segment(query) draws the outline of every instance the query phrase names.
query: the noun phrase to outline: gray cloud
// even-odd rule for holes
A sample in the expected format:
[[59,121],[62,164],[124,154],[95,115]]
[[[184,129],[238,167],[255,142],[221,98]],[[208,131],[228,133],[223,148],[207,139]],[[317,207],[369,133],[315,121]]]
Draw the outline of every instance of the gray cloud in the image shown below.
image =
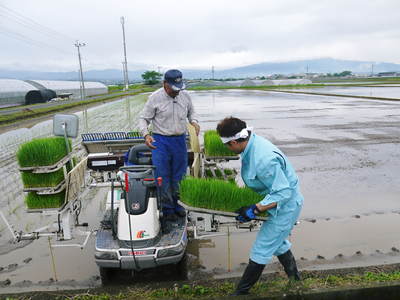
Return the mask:
[[[43,0],[3,0],[0,5],[0,41],[1,47],[0,68],[60,70],[74,70],[78,68],[76,49],[73,45],[75,38],[88,44],[82,48],[84,69],[120,68],[122,59],[122,38],[120,16],[125,16],[129,67],[133,68],[145,65],[168,67],[208,67],[212,65],[222,68],[266,61],[287,61],[297,59],[324,57],[392,62],[400,63],[398,52],[400,37],[400,2],[396,0],[368,1],[348,0],[326,1],[288,0],[272,1],[250,0],[245,2],[221,0],[186,1],[170,0],[127,1],[85,0],[61,0],[57,1]],[[28,22],[22,15],[45,27],[23,25]],[[44,29],[55,30],[59,35]]]

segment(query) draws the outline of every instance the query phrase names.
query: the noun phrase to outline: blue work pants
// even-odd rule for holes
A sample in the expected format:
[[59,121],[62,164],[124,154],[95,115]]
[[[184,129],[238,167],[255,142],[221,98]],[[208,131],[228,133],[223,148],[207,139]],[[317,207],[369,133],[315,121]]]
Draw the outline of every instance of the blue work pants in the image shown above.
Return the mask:
[[163,213],[167,215],[175,212],[183,208],[176,203],[179,197],[179,183],[186,173],[188,161],[186,141],[186,137],[185,134],[177,136],[167,136],[156,134],[152,134],[155,141],[153,144],[157,149],[152,150],[152,157],[153,165],[156,165],[155,174],[156,178],[162,177],[162,185],[160,190]]

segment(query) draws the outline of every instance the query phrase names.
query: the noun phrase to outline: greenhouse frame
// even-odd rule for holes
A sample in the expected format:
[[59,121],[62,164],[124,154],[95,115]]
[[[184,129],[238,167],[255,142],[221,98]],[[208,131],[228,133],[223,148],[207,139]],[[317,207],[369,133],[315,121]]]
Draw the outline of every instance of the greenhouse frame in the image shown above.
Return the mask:
[[[71,98],[80,98],[80,81],[61,81],[39,80],[28,80],[6,79],[0,79],[0,107],[23,105],[45,102],[64,94],[70,95]],[[90,96],[109,93],[107,86],[99,82],[85,82],[85,95]]]

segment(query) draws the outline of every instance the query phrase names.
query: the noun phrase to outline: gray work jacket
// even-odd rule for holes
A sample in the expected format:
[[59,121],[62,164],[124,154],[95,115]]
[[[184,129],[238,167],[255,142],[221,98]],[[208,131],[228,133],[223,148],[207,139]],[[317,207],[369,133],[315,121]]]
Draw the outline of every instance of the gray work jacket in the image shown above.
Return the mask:
[[138,124],[140,132],[145,136],[145,135],[149,134],[148,127],[150,123],[152,123],[153,129],[153,133],[169,136],[174,135],[180,135],[186,133],[187,129],[186,127],[187,121],[198,123],[189,93],[183,90],[174,98],[170,97],[162,87],[150,95],[140,115]]

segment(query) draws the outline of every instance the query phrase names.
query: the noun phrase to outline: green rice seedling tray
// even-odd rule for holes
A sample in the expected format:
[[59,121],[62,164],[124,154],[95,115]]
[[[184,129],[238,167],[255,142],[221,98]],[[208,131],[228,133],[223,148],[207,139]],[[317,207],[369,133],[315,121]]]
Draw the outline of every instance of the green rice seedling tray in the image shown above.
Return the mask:
[[216,130],[209,130],[205,132],[204,137],[204,151],[206,159],[239,159],[239,156],[235,153],[228,149],[227,146],[222,143],[221,139]]
[[[64,137],[49,137],[45,138],[34,139],[28,142],[21,145],[16,154],[17,158],[20,168],[24,168],[33,167],[40,167],[45,166],[53,168],[59,162],[69,154],[66,146]],[[71,150],[71,140],[68,140]]]
[[[190,211],[200,213],[212,214],[229,217],[235,217],[239,214],[232,212],[227,212],[218,210],[214,210],[202,208],[192,207],[180,201],[178,201],[178,205],[179,204],[187,210]],[[265,221],[267,220],[267,217],[260,216],[256,216],[254,220]]]
[[208,169],[205,169],[205,174],[206,178],[210,178],[214,177],[212,172],[210,168],[206,168]]
[[181,202],[185,203],[187,206],[211,210],[229,212],[233,213],[241,207],[251,205],[257,203],[265,197],[258,194],[248,188],[242,188],[225,180],[216,179],[200,178],[186,177],[180,184],[180,194]]
[[223,178],[223,174],[221,170],[217,168],[214,170],[214,171],[217,178]]
[[64,180],[61,182],[56,186],[54,187],[36,187],[24,188],[23,191],[26,192],[37,192],[38,195],[47,195],[60,193],[61,191],[65,190],[66,186],[66,181]]
[[[63,168],[51,173],[37,173],[29,171],[21,171],[21,176],[24,187],[24,191],[28,192],[29,191],[44,191],[48,190],[49,193],[56,193],[61,190],[62,185],[65,184],[65,179],[69,171],[71,171],[72,167],[70,163],[67,163]],[[72,160],[76,166],[77,161],[76,157],[73,157]]]
[[21,171],[32,171],[32,173],[51,173],[59,170],[60,169],[71,160],[71,154],[64,157],[53,165],[44,166],[40,166],[20,167],[19,170]]
[[211,166],[205,168],[205,170],[204,174],[205,178],[211,178],[223,180],[228,181],[235,184],[235,180],[237,173],[238,172],[234,169],[224,169],[219,167],[215,165],[211,165]]
[[237,173],[238,172],[234,169],[224,168],[226,169],[223,169],[224,174],[227,176],[235,176]]
[[29,192],[26,197],[25,200],[28,210],[26,211],[31,212],[41,212],[45,210],[60,210],[65,204],[65,191],[63,191],[57,194],[41,195],[40,195],[35,192]]
[[64,169],[61,169],[51,173],[35,173],[28,171],[22,171],[21,174],[21,178],[25,189],[34,188],[53,188],[59,185],[65,178],[65,176]]

